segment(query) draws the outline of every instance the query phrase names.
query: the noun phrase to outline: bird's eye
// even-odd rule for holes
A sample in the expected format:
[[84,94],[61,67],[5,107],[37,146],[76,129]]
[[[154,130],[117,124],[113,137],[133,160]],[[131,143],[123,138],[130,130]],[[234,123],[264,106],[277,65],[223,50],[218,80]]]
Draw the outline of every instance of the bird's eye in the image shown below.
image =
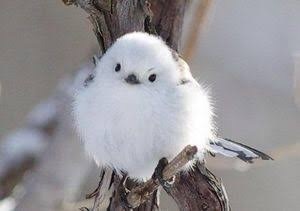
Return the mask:
[[115,66],[115,71],[118,72],[121,70],[121,66],[120,63],[116,63],[118,64]]
[[90,74],[84,81],[84,87],[87,87],[90,82],[92,82],[95,77],[93,74]]
[[151,74],[148,79],[150,82],[154,82],[156,79],[156,74]]

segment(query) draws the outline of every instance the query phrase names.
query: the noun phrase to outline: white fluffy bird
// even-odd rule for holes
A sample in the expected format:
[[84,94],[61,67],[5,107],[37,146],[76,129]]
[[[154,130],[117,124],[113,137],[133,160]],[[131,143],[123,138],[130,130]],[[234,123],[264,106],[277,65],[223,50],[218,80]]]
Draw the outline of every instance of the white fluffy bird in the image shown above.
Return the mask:
[[74,112],[76,127],[85,145],[86,150],[101,167],[110,166],[118,172],[126,172],[130,177],[142,180],[150,178],[159,160],[164,157],[172,159],[187,145],[195,145],[198,149],[197,159],[202,159],[207,151],[233,157],[238,157],[245,161],[250,162],[255,158],[270,159],[270,157],[254,149],[238,143],[216,137],[213,121],[213,111],[207,91],[194,79],[190,72],[188,65],[158,37],[140,32],[133,32],[120,37],[107,51],[97,63],[94,75],[90,75],[83,83],[84,89],[80,89],[75,97],[74,106]]

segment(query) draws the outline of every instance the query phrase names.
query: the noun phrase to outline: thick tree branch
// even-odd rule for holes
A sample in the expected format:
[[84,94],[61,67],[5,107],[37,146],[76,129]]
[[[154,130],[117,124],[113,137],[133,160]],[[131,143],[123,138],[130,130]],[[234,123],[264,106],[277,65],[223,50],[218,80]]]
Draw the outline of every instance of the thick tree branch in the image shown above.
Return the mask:
[[129,32],[136,31],[145,31],[154,34],[159,34],[174,50],[178,50],[182,27],[184,13],[186,4],[186,0],[62,0],[68,5],[75,4],[73,5],[78,5],[89,14],[89,18],[93,26],[93,29],[102,50],[105,51],[118,37]]
[[180,210],[185,211],[195,211],[199,210],[212,211],[220,210],[224,211],[230,210],[229,204],[226,192],[221,181],[217,178],[205,167],[203,163],[197,162],[197,163],[193,171],[185,172],[180,173],[176,178],[175,185],[170,189],[169,194],[176,202]]

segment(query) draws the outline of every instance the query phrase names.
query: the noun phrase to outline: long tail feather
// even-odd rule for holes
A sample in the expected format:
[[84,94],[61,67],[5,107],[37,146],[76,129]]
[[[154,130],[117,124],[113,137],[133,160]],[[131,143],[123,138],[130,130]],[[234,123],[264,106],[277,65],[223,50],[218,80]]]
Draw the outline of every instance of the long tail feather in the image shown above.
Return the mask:
[[216,139],[210,142],[210,151],[213,153],[221,154],[228,157],[236,157],[248,163],[252,163],[254,159],[271,160],[273,160],[273,158],[266,154],[262,152],[250,147],[240,143],[230,140],[231,139],[216,138]]

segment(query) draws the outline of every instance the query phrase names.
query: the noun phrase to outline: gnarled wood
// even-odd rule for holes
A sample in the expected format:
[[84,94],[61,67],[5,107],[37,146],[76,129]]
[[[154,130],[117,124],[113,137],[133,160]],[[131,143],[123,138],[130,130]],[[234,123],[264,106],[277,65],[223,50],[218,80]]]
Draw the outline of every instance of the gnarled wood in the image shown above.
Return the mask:
[[220,180],[213,175],[209,170],[205,168],[204,164],[197,162],[196,166],[192,171],[186,172],[181,172],[177,177],[175,181],[175,185],[167,193],[174,198],[180,210],[184,211],[188,211],[201,210],[205,211],[226,210],[230,210],[228,200],[225,189]]

